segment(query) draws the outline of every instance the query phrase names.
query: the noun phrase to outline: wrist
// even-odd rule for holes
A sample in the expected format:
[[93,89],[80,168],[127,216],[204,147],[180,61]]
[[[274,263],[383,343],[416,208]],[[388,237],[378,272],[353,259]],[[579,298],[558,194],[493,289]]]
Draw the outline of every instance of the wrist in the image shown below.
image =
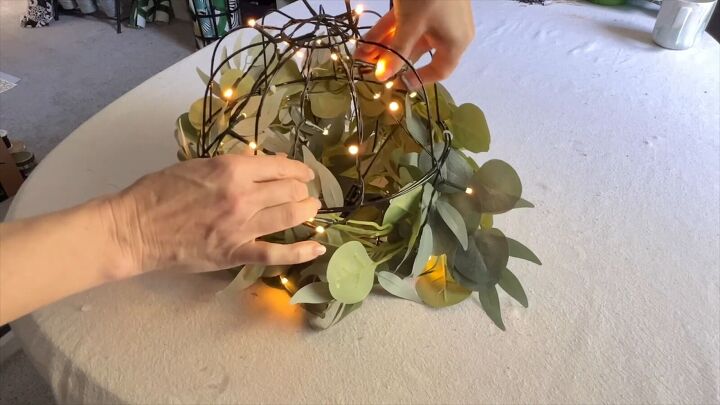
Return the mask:
[[104,234],[107,239],[108,251],[115,268],[111,272],[114,279],[125,279],[140,274],[144,272],[143,248],[135,212],[123,199],[122,193],[93,200],[90,204],[95,206]]

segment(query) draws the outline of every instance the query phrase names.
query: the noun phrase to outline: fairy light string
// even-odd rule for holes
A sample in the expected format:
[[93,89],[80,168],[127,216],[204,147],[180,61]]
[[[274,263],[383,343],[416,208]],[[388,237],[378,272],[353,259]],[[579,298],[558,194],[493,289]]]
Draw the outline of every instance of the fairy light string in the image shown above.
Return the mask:
[[[443,149],[437,158],[434,148],[435,133],[431,119],[429,96],[416,70],[410,61],[385,44],[363,40],[361,33],[372,26],[360,26],[360,17],[368,14],[380,17],[379,13],[366,9],[361,5],[351,8],[349,1],[345,0],[345,12],[338,15],[327,14],[322,6],[316,11],[306,0],[302,0],[311,15],[305,19],[291,16],[281,10],[273,10],[258,20],[247,20],[248,26],[261,35],[262,41],[238,48],[223,58],[218,58],[218,52],[227,36],[216,41],[212,54],[209,80],[204,93],[200,138],[196,145],[197,157],[209,157],[219,154],[221,144],[227,137],[246,144],[256,154],[260,153],[272,155],[277,153],[265,148],[260,141],[260,122],[268,95],[287,86],[303,84],[301,95],[300,122],[295,122],[290,157],[296,158],[301,146],[307,144],[307,133],[300,127],[306,122],[304,102],[308,99],[309,89],[321,81],[339,81],[349,87],[352,107],[346,115],[346,123],[355,124],[358,142],[348,146],[347,153],[354,158],[357,178],[353,186],[346,192],[344,205],[340,207],[325,207],[318,210],[318,215],[331,215],[334,219],[315,217],[304,224],[320,235],[330,227],[346,223],[349,214],[360,208],[384,204],[427,183],[435,185],[441,181],[470,195],[474,191],[466,185],[450,184],[442,178],[440,169],[449,155],[452,143],[452,134],[440,115],[437,87],[434,91],[436,124],[442,132]],[[362,148],[366,143],[365,130],[359,102],[358,85],[373,94],[373,85],[390,94],[388,101],[381,101],[382,95],[378,92],[373,97],[377,103],[382,102],[396,126],[430,157],[432,168],[419,179],[393,193],[365,198],[365,177],[395,132],[383,134],[385,138],[378,142],[380,136],[377,119],[370,136],[374,137],[371,148]],[[374,63],[355,59],[349,46],[373,46],[384,52],[388,52],[403,61],[406,67],[401,73],[413,75],[420,85],[419,90],[408,92],[398,88],[397,79],[405,83],[400,74],[382,82],[374,79],[372,74],[387,69],[384,60]],[[422,144],[410,134],[402,118],[405,106],[393,94],[409,98],[422,105],[427,117],[426,128],[429,139],[428,144]],[[218,109],[208,101],[219,87],[216,79],[231,62],[240,56],[259,51],[251,60],[246,62],[241,75],[221,95],[226,104],[224,108]],[[318,75],[311,71],[312,55],[323,50],[330,52],[332,74]],[[303,79],[275,83],[275,78],[287,63],[297,63]],[[235,131],[235,125],[249,117],[254,119],[254,134],[242,134]],[[250,74],[257,75],[249,92],[241,96],[233,90]],[[285,23],[279,26],[267,24],[266,19],[272,13],[286,18]],[[217,131],[219,116],[229,112],[227,127],[221,131]],[[251,99],[260,96],[257,111],[245,111]],[[361,167],[365,152],[373,155],[365,170]]]

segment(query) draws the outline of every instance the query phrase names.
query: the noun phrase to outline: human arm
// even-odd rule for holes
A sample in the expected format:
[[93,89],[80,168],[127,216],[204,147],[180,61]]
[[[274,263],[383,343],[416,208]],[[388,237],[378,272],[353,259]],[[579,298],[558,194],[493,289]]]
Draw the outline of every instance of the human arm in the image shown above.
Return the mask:
[[313,172],[300,162],[277,156],[248,156],[229,155],[216,158],[192,160],[146,176],[120,193],[101,197],[69,209],[19,221],[0,224],[0,325],[66,296],[109,282],[160,269],[179,269],[187,271],[210,271],[249,263],[292,264],[311,260],[324,253],[324,246],[312,241],[280,245],[257,241],[259,237],[298,225],[315,215],[320,206],[319,200],[309,197],[305,183],[313,178]]

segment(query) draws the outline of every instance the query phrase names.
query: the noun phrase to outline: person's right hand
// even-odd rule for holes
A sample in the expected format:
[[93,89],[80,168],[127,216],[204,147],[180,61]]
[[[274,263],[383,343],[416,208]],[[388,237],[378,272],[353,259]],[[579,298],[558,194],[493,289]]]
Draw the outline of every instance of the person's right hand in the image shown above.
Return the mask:
[[[462,55],[474,38],[475,29],[470,0],[395,0],[394,8],[381,18],[364,36],[363,40],[382,44],[391,48],[407,59],[414,63],[425,53],[434,49],[435,53],[430,63],[417,71],[419,78],[427,85],[447,78],[459,63]],[[376,74],[377,80],[384,81],[399,72],[405,63],[394,54],[374,45],[362,44],[357,48],[356,57],[371,61],[378,60]],[[404,77],[408,86],[413,89],[421,87],[416,76],[407,73]]]
[[302,163],[282,156],[253,156],[225,155],[209,159],[194,159],[146,176],[110,200],[116,239],[126,252],[134,257],[140,272],[169,268],[180,268],[187,271],[211,271],[249,263],[282,264],[293,264],[312,260],[325,252],[324,246],[314,241],[306,241],[287,245],[275,244],[255,240],[260,237],[299,225],[315,215],[321,206],[319,199],[309,197],[306,183],[314,178],[314,172]]

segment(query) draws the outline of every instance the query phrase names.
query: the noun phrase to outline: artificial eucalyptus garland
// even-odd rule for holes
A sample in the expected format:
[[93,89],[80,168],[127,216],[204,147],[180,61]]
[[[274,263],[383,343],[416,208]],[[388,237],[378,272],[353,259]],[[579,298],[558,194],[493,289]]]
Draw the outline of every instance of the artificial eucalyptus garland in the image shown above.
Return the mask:
[[[541,263],[529,249],[493,227],[493,216],[533,205],[521,198],[522,186],[515,169],[501,160],[489,160],[480,165],[466,153],[488,152],[491,138],[483,111],[473,104],[457,105],[442,84],[423,86],[416,91],[405,90],[402,74],[418,74],[407,60],[407,69],[386,82],[377,82],[375,73],[383,64],[354,59],[353,47],[364,43],[402,57],[382,44],[363,41],[362,32],[370,27],[360,25],[361,14],[379,15],[371,10],[352,9],[346,0],[346,12],[335,16],[306,4],[310,17],[300,19],[275,11],[287,20],[280,27],[252,20],[252,28],[239,31],[232,53],[218,40],[208,75],[197,69],[206,86],[205,95],[190,106],[189,112],[178,117],[176,133],[181,160],[232,153],[281,154],[303,161],[317,173],[309,192],[323,201],[323,209],[303,225],[263,238],[269,242],[288,243],[311,239],[324,243],[329,252],[313,262],[291,266],[243,266],[230,286],[242,290],[260,279],[291,294],[291,303],[302,305],[308,312],[312,326],[327,329],[358,307],[376,285],[393,295],[438,308],[460,303],[475,293],[483,309],[496,325],[504,330],[496,284],[525,307],[528,299],[517,277],[506,267],[510,256]],[[245,45],[243,35],[248,30],[258,35]],[[220,63],[215,64],[217,50],[221,50]]]

